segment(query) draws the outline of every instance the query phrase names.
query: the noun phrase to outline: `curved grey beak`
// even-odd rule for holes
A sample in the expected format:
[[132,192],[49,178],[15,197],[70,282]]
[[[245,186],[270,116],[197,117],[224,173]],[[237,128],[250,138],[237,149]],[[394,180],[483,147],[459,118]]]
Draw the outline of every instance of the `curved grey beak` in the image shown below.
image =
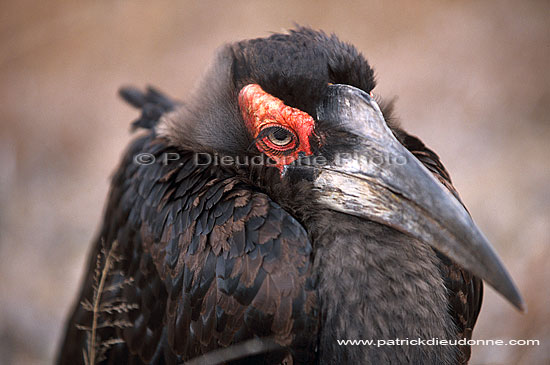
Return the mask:
[[335,210],[366,218],[394,228],[428,244],[488,283],[520,310],[525,310],[525,303],[501,261],[488,241],[475,224],[463,205],[396,139],[388,127],[376,102],[362,90],[346,85],[330,85],[327,97],[317,111],[317,118],[353,136],[353,152],[341,154],[336,153],[328,164],[317,166],[314,183],[320,193],[322,202]]

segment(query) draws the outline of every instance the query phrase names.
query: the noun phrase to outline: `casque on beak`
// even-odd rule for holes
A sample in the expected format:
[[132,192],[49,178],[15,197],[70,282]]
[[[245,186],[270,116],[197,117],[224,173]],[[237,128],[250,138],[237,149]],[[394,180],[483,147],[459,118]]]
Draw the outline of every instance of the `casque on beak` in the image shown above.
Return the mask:
[[491,245],[478,228],[464,207],[395,137],[388,127],[376,102],[366,93],[359,89],[346,85],[330,85],[327,96],[317,110],[317,120],[327,122],[353,136],[352,150],[345,155],[335,154],[327,164],[314,166],[313,182],[320,195],[321,202],[334,210],[361,217],[389,226],[428,244],[488,283],[520,310],[525,310],[525,304],[518,290]]

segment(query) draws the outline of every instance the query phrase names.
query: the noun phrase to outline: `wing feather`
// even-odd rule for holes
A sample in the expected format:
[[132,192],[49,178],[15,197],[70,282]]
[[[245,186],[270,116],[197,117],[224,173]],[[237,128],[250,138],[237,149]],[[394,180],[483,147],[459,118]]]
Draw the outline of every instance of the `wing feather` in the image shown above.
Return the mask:
[[[103,226],[94,250],[97,255],[102,241],[109,247],[116,239],[121,260],[114,269],[118,279],[133,278],[132,285],[123,286],[111,294],[137,304],[138,308],[118,316],[129,325],[124,328],[107,328],[98,332],[102,339],[120,337],[125,343],[111,347],[109,359],[133,358],[137,363],[184,361],[222,346],[227,346],[258,336],[269,337],[302,357],[294,360],[298,362],[308,362],[315,345],[310,332],[318,326],[314,290],[305,283],[311,269],[311,245],[303,227],[265,194],[254,189],[244,180],[211,166],[201,166],[190,163],[192,153],[175,150],[157,139],[153,131],[133,142],[113,179]],[[73,327],[78,321],[90,321],[89,314],[78,304],[68,326],[61,363],[82,363],[82,351],[86,342],[85,334]],[[137,165],[133,159],[139,153],[151,153],[159,162],[165,153],[179,153],[180,159],[167,164]],[[91,259],[80,299],[90,298],[93,292],[91,277],[95,263]],[[278,362],[286,355],[285,351],[261,359]],[[134,103],[144,101],[132,93]],[[139,123],[150,125],[146,120]]]

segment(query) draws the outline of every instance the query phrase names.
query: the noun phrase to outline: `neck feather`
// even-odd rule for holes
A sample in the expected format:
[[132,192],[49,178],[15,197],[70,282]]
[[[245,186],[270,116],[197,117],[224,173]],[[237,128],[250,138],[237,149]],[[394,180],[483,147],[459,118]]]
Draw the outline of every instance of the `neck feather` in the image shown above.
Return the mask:
[[456,363],[457,349],[453,346],[364,346],[339,345],[337,340],[418,340],[428,340],[433,338],[455,340],[457,336],[452,319],[447,309],[448,305],[446,291],[435,254],[430,247],[388,227],[338,213],[329,212],[320,216],[324,221],[315,223],[313,240],[315,252],[314,269],[316,273],[322,317],[319,350],[320,362],[333,363],[398,363],[449,364]]

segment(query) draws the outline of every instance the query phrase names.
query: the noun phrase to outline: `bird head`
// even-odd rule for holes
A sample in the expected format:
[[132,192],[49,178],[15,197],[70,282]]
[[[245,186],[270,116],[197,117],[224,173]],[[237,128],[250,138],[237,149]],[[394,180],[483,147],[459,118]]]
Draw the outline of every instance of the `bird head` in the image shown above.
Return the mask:
[[[286,34],[275,34],[267,38],[249,40],[226,46],[221,49],[216,60],[195,93],[192,101],[164,117],[157,127],[157,133],[182,149],[226,156],[264,156],[267,162],[260,171],[270,177],[262,179],[258,187],[269,190],[270,186],[284,183],[287,189],[299,184],[309,189],[317,207],[342,213],[383,224],[429,245],[488,283],[519,309],[523,309],[525,305],[515,285],[494,250],[457,197],[432,174],[396,137],[397,132],[372,96],[374,85],[374,72],[362,55],[352,46],[326,34],[300,27]],[[256,167],[241,163],[234,170],[250,176]]]

